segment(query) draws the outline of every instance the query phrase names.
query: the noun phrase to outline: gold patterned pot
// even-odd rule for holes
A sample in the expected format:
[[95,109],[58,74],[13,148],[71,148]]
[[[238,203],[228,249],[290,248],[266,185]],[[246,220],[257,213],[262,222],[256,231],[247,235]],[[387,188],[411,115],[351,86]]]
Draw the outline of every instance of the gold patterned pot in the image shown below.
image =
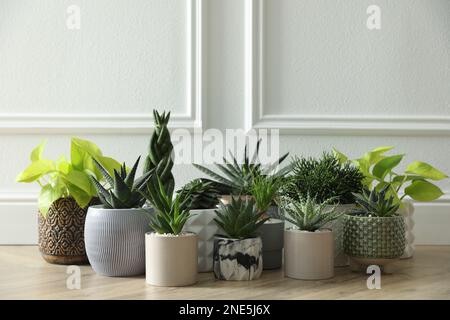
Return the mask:
[[38,243],[39,249],[45,261],[55,264],[73,265],[76,264],[87,264],[88,260],[86,255],[84,237],[84,227],[88,206],[84,209],[79,206],[73,198],[70,197],[66,198],[61,198],[52,203],[45,218],[39,212],[38,217],[39,238]]

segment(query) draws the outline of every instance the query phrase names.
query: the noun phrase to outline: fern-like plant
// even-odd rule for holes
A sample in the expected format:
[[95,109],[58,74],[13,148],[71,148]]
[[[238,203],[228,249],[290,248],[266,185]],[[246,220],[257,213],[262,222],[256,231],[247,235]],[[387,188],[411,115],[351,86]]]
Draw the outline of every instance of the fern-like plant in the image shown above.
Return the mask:
[[390,186],[386,185],[378,192],[375,187],[371,192],[367,188],[363,189],[362,193],[355,193],[356,202],[360,208],[353,212],[357,215],[365,216],[386,217],[390,217],[398,215],[398,210],[401,204],[395,200],[394,196],[387,197],[387,193],[389,190]]
[[[224,191],[223,194],[246,195],[250,195],[252,186],[253,179],[259,175],[271,173],[281,162],[285,160],[289,153],[285,154],[275,162],[271,164],[266,168],[263,168],[262,164],[258,162],[258,156],[261,139],[257,142],[255,154],[250,158],[248,152],[248,147],[246,144],[244,151],[244,158],[242,163],[239,163],[236,157],[230,153],[231,161],[229,161],[225,158],[223,158],[224,163],[220,164],[216,163],[215,165],[221,173],[217,173],[199,164],[192,164],[198,169],[213,179],[222,191]],[[290,168],[286,167],[275,173],[280,176],[285,175]]]
[[337,157],[330,153],[324,153],[320,159],[310,158],[301,158],[295,157],[292,162],[292,175],[289,177],[295,188],[292,188],[292,184],[286,184],[283,191],[293,197],[297,196],[299,199],[306,198],[308,194],[320,203],[332,198],[338,203],[343,204],[350,204],[355,202],[353,192],[359,192],[362,188],[363,175],[358,168],[349,162],[341,163]]
[[215,187],[213,182],[202,179],[195,179],[187,184],[181,188],[178,192],[182,197],[190,196],[190,202],[188,205],[189,209],[211,209],[216,207],[219,202],[219,191]]
[[256,237],[258,228],[269,218],[263,218],[263,213],[258,211],[256,208],[254,200],[242,200],[238,197],[232,197],[231,202],[229,205],[220,204],[218,210],[216,210],[217,218],[214,219],[220,228],[225,232],[227,237],[233,239],[244,239]]
[[150,227],[159,234],[170,234],[177,235],[181,233],[184,226],[190,215],[188,207],[188,204],[190,200],[190,196],[189,192],[183,195],[177,194],[175,198],[170,194],[167,193],[163,184],[159,177],[155,176],[158,184],[158,189],[155,189],[152,184],[147,193],[142,192],[142,195],[146,197],[147,200],[151,202],[156,211],[156,215],[150,219]]
[[174,189],[174,178],[172,173],[173,161],[172,155],[173,151],[173,145],[171,141],[170,133],[168,128],[168,124],[170,119],[170,112],[159,114],[157,110],[153,110],[154,119],[155,123],[155,127],[151,137],[147,155],[144,167],[144,173],[154,170],[155,174],[148,183],[151,184],[157,185],[156,176],[161,180],[167,194],[172,194]]
[[344,213],[336,213],[336,206],[330,205],[335,202],[334,197],[318,203],[312,196],[308,195],[304,198],[300,199],[297,197],[291,197],[286,195],[282,195],[279,200],[280,210],[285,220],[291,223],[300,230],[313,232],[320,229],[326,225],[326,224],[339,218]]
[[153,171],[148,172],[139,178],[135,180],[136,171],[139,163],[140,157],[139,157],[132,168],[128,173],[124,162],[119,171],[114,170],[114,176],[111,176],[108,172],[97,160],[93,159],[95,164],[103,176],[109,187],[105,188],[95,177],[91,176],[90,177],[98,193],[99,198],[105,208],[114,209],[125,209],[142,207],[146,199],[143,197],[141,192],[145,190],[147,184],[153,173]]

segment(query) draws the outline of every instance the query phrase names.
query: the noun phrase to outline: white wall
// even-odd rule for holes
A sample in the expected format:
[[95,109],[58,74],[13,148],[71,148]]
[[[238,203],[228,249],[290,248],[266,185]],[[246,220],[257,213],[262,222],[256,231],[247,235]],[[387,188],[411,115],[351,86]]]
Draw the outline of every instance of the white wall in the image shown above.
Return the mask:
[[[124,0],[110,1],[0,0],[0,151],[0,160],[3,165],[0,173],[0,243],[36,243],[36,209],[35,198],[38,186],[14,183],[15,175],[27,165],[29,152],[42,138],[50,138],[46,153],[50,158],[69,151],[70,136],[76,135],[92,139],[108,154],[122,161],[132,162],[137,155],[145,153],[152,125],[151,110],[155,107],[173,111],[173,127],[202,128],[282,128],[281,149],[296,154],[317,155],[333,146],[355,157],[377,145],[394,145],[399,153],[407,153],[405,161],[417,159],[429,162],[449,173],[450,127],[450,1],[444,0],[346,0],[338,1],[316,0]],[[448,193],[440,202],[417,205],[417,239],[419,243],[450,244],[450,197]],[[81,7],[81,30],[68,30],[66,26],[66,9],[71,3]],[[366,9],[372,3],[381,7],[381,30],[368,30]],[[181,185],[198,174],[191,166],[179,166],[174,169],[177,184]],[[450,191],[450,180],[439,183],[443,190]]]

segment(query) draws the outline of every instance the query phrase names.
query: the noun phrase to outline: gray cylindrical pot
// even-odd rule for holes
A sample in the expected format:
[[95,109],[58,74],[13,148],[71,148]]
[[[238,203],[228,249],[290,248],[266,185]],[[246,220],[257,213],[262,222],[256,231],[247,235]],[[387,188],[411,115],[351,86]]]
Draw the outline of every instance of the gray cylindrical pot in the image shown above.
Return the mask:
[[263,269],[276,269],[281,267],[282,263],[282,257],[284,234],[284,221],[277,219],[270,219],[264,223],[259,229],[260,236],[262,240],[263,250]]
[[259,278],[262,272],[263,267],[262,242],[260,237],[239,240],[220,237],[216,237],[214,241],[214,274],[217,279],[226,280],[251,280]]
[[[334,263],[335,267],[344,267],[349,265],[349,259],[347,255],[344,250],[344,229],[343,224],[344,226],[343,215],[337,219],[329,223],[324,226],[326,228],[332,229],[334,236],[334,255],[335,253]],[[350,211],[356,208],[356,204],[342,204],[337,206],[335,211],[338,213],[345,213]]]
[[190,211],[191,216],[185,224],[183,231],[194,233],[198,235],[198,272],[209,272],[213,270],[213,262],[214,240],[215,236],[219,233],[219,228],[214,219],[216,215],[215,209],[199,209]]
[[285,276],[292,278],[306,280],[314,280],[327,279],[334,276],[334,242],[333,231],[324,229],[313,232],[292,229],[288,229],[284,231],[285,241],[284,255],[285,269]]
[[145,210],[140,208],[126,209],[106,209],[101,205],[89,207],[85,224],[85,236],[86,252],[90,263],[94,271],[99,274],[107,276],[122,277],[145,274],[145,234],[152,230],[149,226],[150,216],[149,209]]

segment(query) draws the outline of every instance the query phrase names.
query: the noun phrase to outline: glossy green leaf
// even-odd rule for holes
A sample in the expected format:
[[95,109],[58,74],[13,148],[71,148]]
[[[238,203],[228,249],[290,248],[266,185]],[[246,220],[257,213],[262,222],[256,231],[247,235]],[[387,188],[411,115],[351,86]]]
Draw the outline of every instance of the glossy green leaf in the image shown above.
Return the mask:
[[441,189],[435,185],[427,181],[416,180],[411,183],[412,184],[405,189],[405,193],[413,199],[419,201],[432,201],[440,197],[444,194]]
[[418,175],[428,179],[437,180],[441,180],[447,178],[448,178],[448,176],[439,170],[427,163],[418,161],[415,161],[408,165],[406,169],[406,173],[409,173]]
[[374,167],[373,166],[372,174],[376,177],[382,179],[386,176],[387,172],[388,173],[400,163],[404,155],[393,155],[395,156],[390,156],[383,159],[376,163]]
[[69,189],[69,194],[74,198],[77,203],[81,208],[85,208],[90,202],[92,198],[92,196],[87,193],[80,188],[69,182],[67,184],[68,191]]
[[55,166],[54,161],[43,159],[32,162],[24,171],[22,171],[16,178],[16,182],[24,182],[29,183],[37,180],[43,176],[55,170]]
[[38,200],[38,205],[39,211],[45,218],[52,203],[63,196],[63,189],[58,186],[54,187],[50,184],[46,184],[41,190]]
[[[101,151],[97,145],[87,140],[82,139],[78,138],[71,138],[71,160],[73,167],[81,171],[83,171],[87,165],[86,161],[92,157],[97,157],[102,155]],[[92,162],[88,162],[88,168],[94,171],[95,167]]]
[[33,162],[40,160],[41,160],[43,151],[45,146],[47,142],[47,140],[43,140],[38,146],[33,149],[30,155],[30,160]]
[[72,170],[65,176],[65,180],[87,193],[87,194],[91,196],[95,196],[97,193],[91,181],[86,173],[76,170]]

